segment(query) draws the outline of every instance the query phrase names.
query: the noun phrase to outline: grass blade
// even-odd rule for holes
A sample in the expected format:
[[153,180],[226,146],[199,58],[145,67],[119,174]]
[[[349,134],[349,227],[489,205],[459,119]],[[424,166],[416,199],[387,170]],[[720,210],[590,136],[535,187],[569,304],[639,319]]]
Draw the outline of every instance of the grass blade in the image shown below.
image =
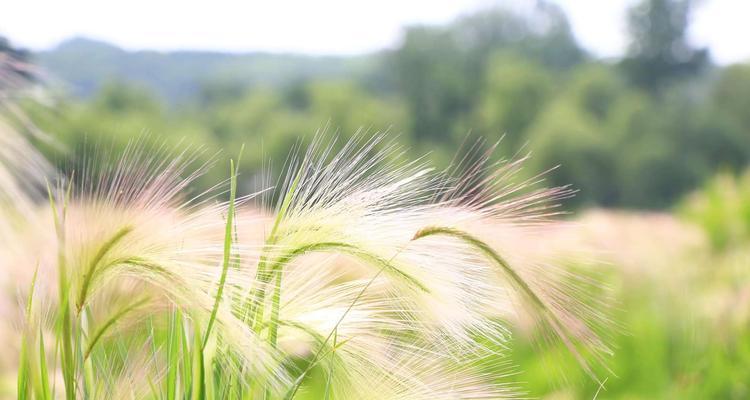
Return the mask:
[[205,347],[209,339],[223,294],[226,278],[230,263],[231,253],[234,213],[235,215],[235,203],[237,180],[237,171],[235,167],[234,162],[230,159],[230,196],[227,214],[225,231],[222,266],[221,274],[214,303],[203,341],[203,347]]
[[51,399],[51,394],[50,389],[45,346],[44,337],[41,327],[40,326],[39,333],[39,368],[41,391],[41,399]]
[[64,384],[66,400],[74,400],[76,395],[75,379],[76,367],[73,351],[73,326],[70,307],[69,291],[70,287],[65,255],[65,223],[67,207],[71,192],[73,178],[71,177],[63,202],[62,213],[58,212],[58,208],[48,181],[47,188],[49,202],[52,213],[58,245],[58,282],[59,298],[57,330],[60,338],[61,353],[61,369]]
[[179,397],[178,382],[178,373],[180,368],[179,361],[179,355],[182,337],[181,331],[182,331],[181,317],[180,313],[177,309],[170,317],[170,324],[168,336],[167,351],[168,366],[166,383],[167,387],[167,400],[175,400]]
[[196,322],[194,325],[192,354],[192,381],[191,400],[205,400],[205,383],[204,379],[205,377],[203,348],[202,343],[199,326]]
[[34,339],[31,335],[32,309],[32,305],[38,271],[38,265],[33,275],[30,287],[25,311],[26,315],[25,327],[23,335],[21,339],[20,362],[17,381],[17,394],[19,399],[27,399],[30,395],[29,378],[31,366],[31,356],[29,348],[29,339]]
[[267,253],[269,248],[277,243],[276,233],[281,222],[285,217],[290,206],[302,175],[301,167],[297,172],[293,181],[282,202],[267,240],[259,261],[256,276],[256,281],[261,282],[261,286],[253,290],[248,298],[249,303],[245,308],[249,311],[246,316],[251,317],[250,326],[257,326],[262,323],[260,322],[263,312],[263,304],[265,297],[265,284],[272,279],[273,273],[267,270]]

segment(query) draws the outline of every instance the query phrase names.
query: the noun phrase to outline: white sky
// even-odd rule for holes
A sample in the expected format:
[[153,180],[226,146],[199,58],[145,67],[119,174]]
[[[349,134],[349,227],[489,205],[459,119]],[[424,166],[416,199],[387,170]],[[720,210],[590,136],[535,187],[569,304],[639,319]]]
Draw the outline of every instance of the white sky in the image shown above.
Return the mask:
[[[0,34],[9,37],[15,44],[34,49],[48,48],[71,36],[83,36],[107,41],[128,49],[206,49],[232,51],[250,51],[299,52],[317,54],[350,54],[366,52],[394,45],[398,42],[404,25],[416,23],[445,23],[462,14],[506,0],[382,0],[363,2],[348,0],[275,0],[268,1],[246,0],[132,0],[125,2],[85,0],[1,0],[7,3],[0,7]],[[702,0],[694,13],[691,37],[696,44],[709,46],[715,60],[722,64],[750,60],[750,22],[750,0]],[[563,7],[571,20],[575,34],[584,47],[601,56],[612,57],[621,54],[626,44],[625,31],[625,9],[635,0],[557,0]],[[533,4],[533,0],[518,0],[517,3]]]

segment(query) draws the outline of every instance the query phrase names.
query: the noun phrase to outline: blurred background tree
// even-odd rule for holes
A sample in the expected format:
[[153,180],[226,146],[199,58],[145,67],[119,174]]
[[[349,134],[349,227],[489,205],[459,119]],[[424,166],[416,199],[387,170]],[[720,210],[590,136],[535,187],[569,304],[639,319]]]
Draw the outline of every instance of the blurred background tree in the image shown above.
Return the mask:
[[[51,78],[47,86],[58,89],[59,108],[51,109],[31,104],[29,112],[48,131],[55,132],[70,149],[102,136],[121,146],[138,132],[176,142],[182,138],[201,144],[210,153],[244,143],[254,143],[242,167],[249,182],[266,159],[284,160],[290,144],[308,141],[320,128],[347,138],[361,128],[371,132],[389,130],[416,155],[428,153],[438,164],[447,165],[469,133],[495,141],[503,137],[500,154],[506,157],[531,151],[534,161],[530,171],[560,166],[547,176],[554,184],[572,184],[581,191],[571,205],[646,208],[666,208],[721,170],[738,172],[747,166],[750,154],[750,65],[714,66],[707,49],[697,48],[688,40],[691,0],[644,0],[634,5],[628,14],[629,46],[623,60],[601,61],[590,56],[577,44],[566,16],[558,6],[544,1],[525,9],[494,8],[467,15],[445,25],[407,27],[398,47],[356,57],[320,57],[261,53],[235,54],[190,51],[168,52],[126,51],[106,43],[74,38],[52,50],[22,55],[42,66]],[[48,150],[54,158],[75,165],[69,153]],[[1,41],[2,52],[16,54],[7,41]]]
[[692,47],[687,38],[688,25],[692,0],[646,0],[630,9],[628,16],[628,26],[630,34],[630,43],[626,57],[621,63],[626,74],[634,84],[649,90],[657,91],[676,79],[688,77],[699,72],[708,65],[708,51],[704,49],[696,49]]

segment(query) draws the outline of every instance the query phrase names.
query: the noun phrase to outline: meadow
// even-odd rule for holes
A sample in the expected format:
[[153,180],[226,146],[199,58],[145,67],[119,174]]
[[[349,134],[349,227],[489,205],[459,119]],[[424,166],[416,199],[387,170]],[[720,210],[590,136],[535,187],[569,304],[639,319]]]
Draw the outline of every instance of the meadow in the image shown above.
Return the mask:
[[495,159],[492,146],[480,140],[446,170],[431,168],[425,160],[404,161],[402,149],[385,135],[355,137],[338,146],[321,135],[309,148],[294,150],[277,181],[258,193],[237,193],[239,154],[226,165],[227,178],[210,191],[190,194],[191,183],[208,168],[197,149],[136,140],[119,155],[101,146],[81,171],[66,175],[52,167],[10,123],[3,125],[3,265],[6,287],[3,308],[8,316],[2,335],[11,344],[2,359],[4,397],[26,398],[514,398],[528,396],[550,398],[744,398],[748,392],[747,222],[750,187],[747,177],[720,175],[670,213],[593,210],[570,216],[558,207],[575,193],[567,187],[543,188],[544,175],[528,179],[518,175],[528,159]]
[[400,41],[391,48],[356,56],[132,50],[89,39],[73,39],[47,50],[26,52],[0,37],[0,354],[0,398],[37,399],[479,399],[743,399],[750,397],[750,82],[750,64],[719,65],[689,38],[690,1],[642,0],[628,12],[629,47],[619,59],[602,59],[580,47],[563,9],[545,1],[524,12],[500,7],[471,13],[443,25],[405,27]]
[[[16,225],[7,233],[6,270],[27,276],[14,276],[12,282],[29,282],[21,303],[16,395],[20,398],[87,397],[294,398],[299,390],[305,393],[309,374],[317,367],[326,377],[323,397],[354,398],[477,397],[512,397],[519,388],[497,379],[512,375],[502,354],[511,333],[504,321],[518,307],[550,336],[551,344],[560,341],[593,379],[609,348],[597,335],[604,318],[577,287],[576,276],[521,257],[521,252],[504,251],[499,237],[483,240],[478,234],[502,225],[515,237],[558,213],[550,203],[571,196],[567,188],[526,189],[536,182],[510,183],[525,159],[494,162],[478,143],[455,168],[473,172],[462,179],[448,171],[437,173],[419,162],[393,163],[391,155],[399,151],[394,143],[377,150],[385,136],[348,141],[338,153],[322,139],[287,163],[288,176],[281,178],[274,214],[253,213],[243,205],[263,193],[237,196],[237,166],[230,160],[228,202],[209,202],[200,195],[186,200],[179,197],[206,166],[189,169],[196,158],[189,149],[149,150],[146,144],[135,143],[119,156],[105,154],[89,161],[75,184],[76,175],[45,181],[49,205],[23,204],[26,181],[10,180],[5,191],[14,198],[3,211]],[[20,136],[7,129],[6,140],[26,154],[19,162],[44,162]],[[22,166],[8,163],[9,175]]]

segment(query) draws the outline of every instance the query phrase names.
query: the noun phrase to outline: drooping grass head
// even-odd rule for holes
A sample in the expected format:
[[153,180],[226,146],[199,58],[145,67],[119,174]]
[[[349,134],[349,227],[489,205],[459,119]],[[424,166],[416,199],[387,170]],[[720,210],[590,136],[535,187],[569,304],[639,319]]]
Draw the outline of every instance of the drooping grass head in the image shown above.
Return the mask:
[[[403,161],[405,153],[379,135],[371,140],[359,136],[340,146],[316,141],[301,157],[290,162],[279,187],[273,212],[252,210],[247,196],[237,193],[237,165],[228,166],[230,201],[196,200],[184,194],[203,168],[192,169],[192,152],[161,150],[151,154],[142,144],[128,148],[122,156],[91,161],[83,171],[51,188],[47,228],[56,232],[48,248],[57,256],[41,258],[40,274],[57,274],[58,288],[49,292],[51,323],[41,329],[54,333],[55,351],[46,353],[64,373],[60,386],[69,397],[84,393],[96,397],[108,386],[131,379],[132,362],[151,372],[137,379],[149,389],[131,395],[138,397],[182,397],[295,398],[306,391],[332,398],[506,398],[518,395],[506,351],[513,328],[513,314],[528,315],[570,351],[589,372],[609,351],[597,331],[604,318],[559,271],[534,260],[534,255],[506,239],[519,233],[543,241],[543,224],[558,212],[553,204],[572,193],[566,188],[539,189],[540,178],[519,179],[523,159],[492,162],[492,146],[479,146],[452,169],[437,172],[422,161]],[[25,341],[38,349],[42,336],[34,331]],[[39,354],[25,363],[39,370]]]

